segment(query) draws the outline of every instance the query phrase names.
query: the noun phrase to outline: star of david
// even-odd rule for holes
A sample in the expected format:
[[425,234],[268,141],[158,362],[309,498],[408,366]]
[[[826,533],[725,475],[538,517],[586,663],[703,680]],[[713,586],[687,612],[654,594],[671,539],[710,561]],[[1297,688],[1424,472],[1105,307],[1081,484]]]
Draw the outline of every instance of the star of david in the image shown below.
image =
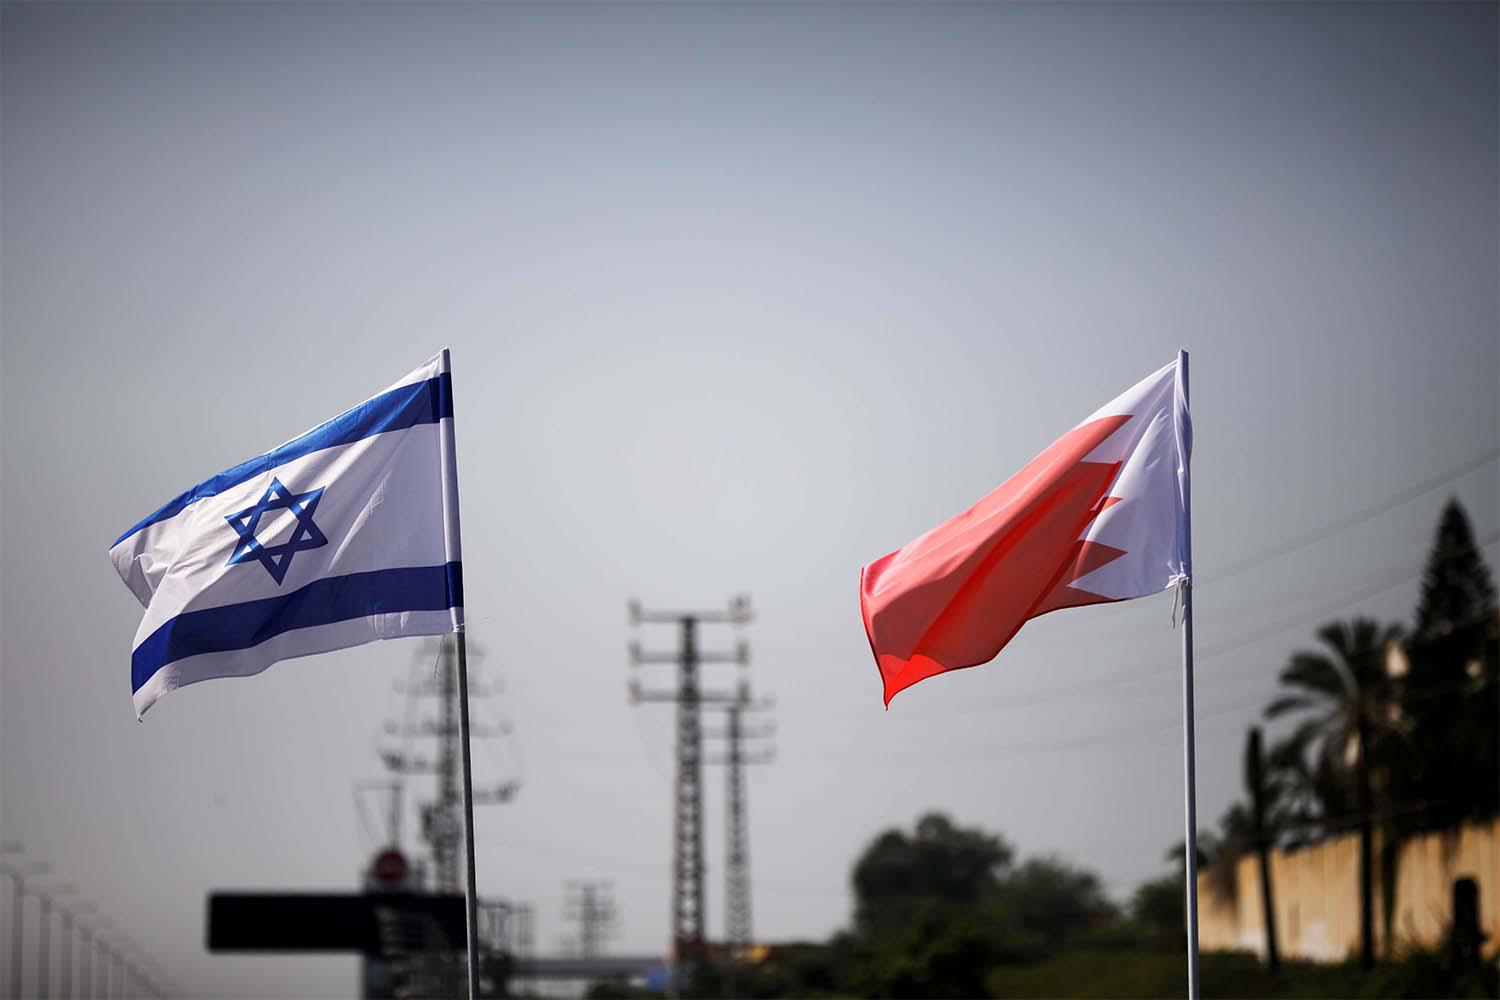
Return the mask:
[[[233,565],[250,560],[258,560],[278,584],[282,583],[294,554],[299,551],[317,548],[327,544],[328,540],[311,518],[326,487],[320,487],[305,493],[295,494],[274,477],[272,483],[257,504],[225,518],[240,538],[228,564]],[[255,536],[263,513],[282,509],[289,510],[298,522],[286,542],[266,546],[257,541]]]

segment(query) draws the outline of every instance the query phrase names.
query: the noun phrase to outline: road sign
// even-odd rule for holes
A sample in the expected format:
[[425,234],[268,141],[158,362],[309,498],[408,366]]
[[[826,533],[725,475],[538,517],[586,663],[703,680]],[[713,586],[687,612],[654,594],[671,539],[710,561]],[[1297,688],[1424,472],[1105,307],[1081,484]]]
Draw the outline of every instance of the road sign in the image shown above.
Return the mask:
[[408,868],[407,862],[404,856],[398,849],[386,849],[378,854],[373,861],[371,870],[375,878],[380,882],[393,885],[403,882],[407,876]]

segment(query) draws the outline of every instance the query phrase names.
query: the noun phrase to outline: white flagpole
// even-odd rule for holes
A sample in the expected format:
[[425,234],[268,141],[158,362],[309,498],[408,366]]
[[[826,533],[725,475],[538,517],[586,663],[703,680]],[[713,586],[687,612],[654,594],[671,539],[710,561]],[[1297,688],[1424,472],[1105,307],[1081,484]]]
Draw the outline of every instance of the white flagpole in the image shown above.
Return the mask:
[[[477,998],[479,977],[477,901],[472,786],[466,636],[462,608],[453,610],[459,706],[466,871],[465,896],[467,973],[467,994],[470,1000]],[[449,563],[461,563],[461,544],[456,465],[455,420],[450,416],[440,439],[440,470],[443,482],[445,546]],[[443,348],[439,372],[451,375],[451,361],[448,348]]]
[[[1188,965],[1188,1000],[1199,1000],[1198,894],[1197,883],[1196,818],[1192,594],[1190,460],[1185,453],[1183,463],[1183,567],[1185,578],[1180,585],[1183,619],[1183,712],[1184,716],[1186,909]],[[1188,408],[1188,353],[1180,350],[1178,361],[1183,410]],[[1179,446],[1187,445],[1179,435]]]

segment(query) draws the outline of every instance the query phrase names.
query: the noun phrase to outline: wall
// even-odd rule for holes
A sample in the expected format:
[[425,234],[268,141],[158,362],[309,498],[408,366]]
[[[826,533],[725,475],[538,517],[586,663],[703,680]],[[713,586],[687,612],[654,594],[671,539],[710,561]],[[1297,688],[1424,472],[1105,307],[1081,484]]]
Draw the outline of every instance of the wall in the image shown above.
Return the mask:
[[[1452,881],[1472,876],[1479,884],[1480,917],[1486,955],[1500,954],[1500,823],[1499,819],[1483,824],[1471,824],[1454,831],[1426,835],[1403,844],[1395,876],[1395,904],[1391,914],[1391,932],[1397,952],[1413,946],[1440,946],[1451,918]],[[1352,833],[1299,849],[1271,853],[1272,888],[1277,920],[1277,941],[1282,957],[1336,962],[1359,951],[1358,834]],[[1249,854],[1235,862],[1232,893],[1216,888],[1213,873],[1200,873],[1200,944],[1203,950],[1250,950],[1263,955],[1265,942],[1257,856]],[[1377,949],[1386,953],[1385,899],[1377,836],[1375,867],[1375,916]]]

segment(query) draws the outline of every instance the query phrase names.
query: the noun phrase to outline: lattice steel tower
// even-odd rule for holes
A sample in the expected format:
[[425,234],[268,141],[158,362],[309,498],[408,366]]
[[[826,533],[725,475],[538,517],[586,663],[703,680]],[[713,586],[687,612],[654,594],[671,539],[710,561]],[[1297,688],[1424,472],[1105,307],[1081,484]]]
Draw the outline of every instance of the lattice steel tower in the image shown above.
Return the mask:
[[749,834],[747,801],[744,779],[744,766],[768,763],[774,758],[773,748],[763,745],[746,747],[746,741],[765,739],[774,734],[774,724],[769,721],[758,726],[745,726],[743,713],[769,709],[773,705],[769,699],[758,701],[751,700],[748,684],[742,681],[737,698],[723,706],[726,724],[724,730],[704,733],[711,737],[722,737],[726,742],[723,754],[705,758],[707,763],[726,766],[726,836],[725,939],[732,959],[742,960],[753,942],[751,890],[749,867]]
[[[381,748],[380,754],[387,768],[398,775],[429,773],[437,775],[436,797],[421,804],[422,834],[431,849],[435,890],[452,894],[464,891],[460,875],[462,856],[462,803],[459,787],[460,734],[455,666],[455,643],[451,635],[424,645],[418,663],[434,663],[432,676],[412,679],[402,690],[407,696],[406,719],[400,724],[390,720],[385,726],[387,734],[404,738],[402,749]],[[508,802],[518,790],[518,781],[509,781],[490,788],[475,787],[473,799],[475,806]],[[411,753],[410,740],[414,737],[432,737],[438,739],[437,759],[420,757]],[[414,719],[416,698],[433,697],[439,701],[438,718]],[[475,739],[493,738],[507,734],[506,726],[473,725],[470,734]],[[495,694],[495,687],[476,680],[469,684],[470,702]],[[472,662],[481,655],[472,641],[468,651]]]
[[636,601],[630,603],[631,624],[671,623],[679,626],[679,647],[676,654],[643,653],[637,643],[631,643],[632,665],[648,663],[677,663],[678,683],[675,692],[646,692],[632,679],[630,693],[632,701],[663,701],[676,703],[677,767],[674,795],[671,920],[674,987],[686,984],[691,988],[701,961],[705,939],[703,838],[701,706],[734,702],[738,696],[730,693],[703,693],[699,683],[699,665],[706,663],[724,662],[748,664],[748,646],[742,640],[733,653],[703,653],[698,646],[697,628],[701,623],[725,623],[738,626],[748,623],[752,617],[748,597],[733,598],[727,611],[680,612],[644,611]]
[[565,903],[565,916],[579,923],[578,954],[584,958],[594,958],[602,954],[604,940],[613,934],[616,928],[617,912],[611,885],[607,880],[568,882]]

